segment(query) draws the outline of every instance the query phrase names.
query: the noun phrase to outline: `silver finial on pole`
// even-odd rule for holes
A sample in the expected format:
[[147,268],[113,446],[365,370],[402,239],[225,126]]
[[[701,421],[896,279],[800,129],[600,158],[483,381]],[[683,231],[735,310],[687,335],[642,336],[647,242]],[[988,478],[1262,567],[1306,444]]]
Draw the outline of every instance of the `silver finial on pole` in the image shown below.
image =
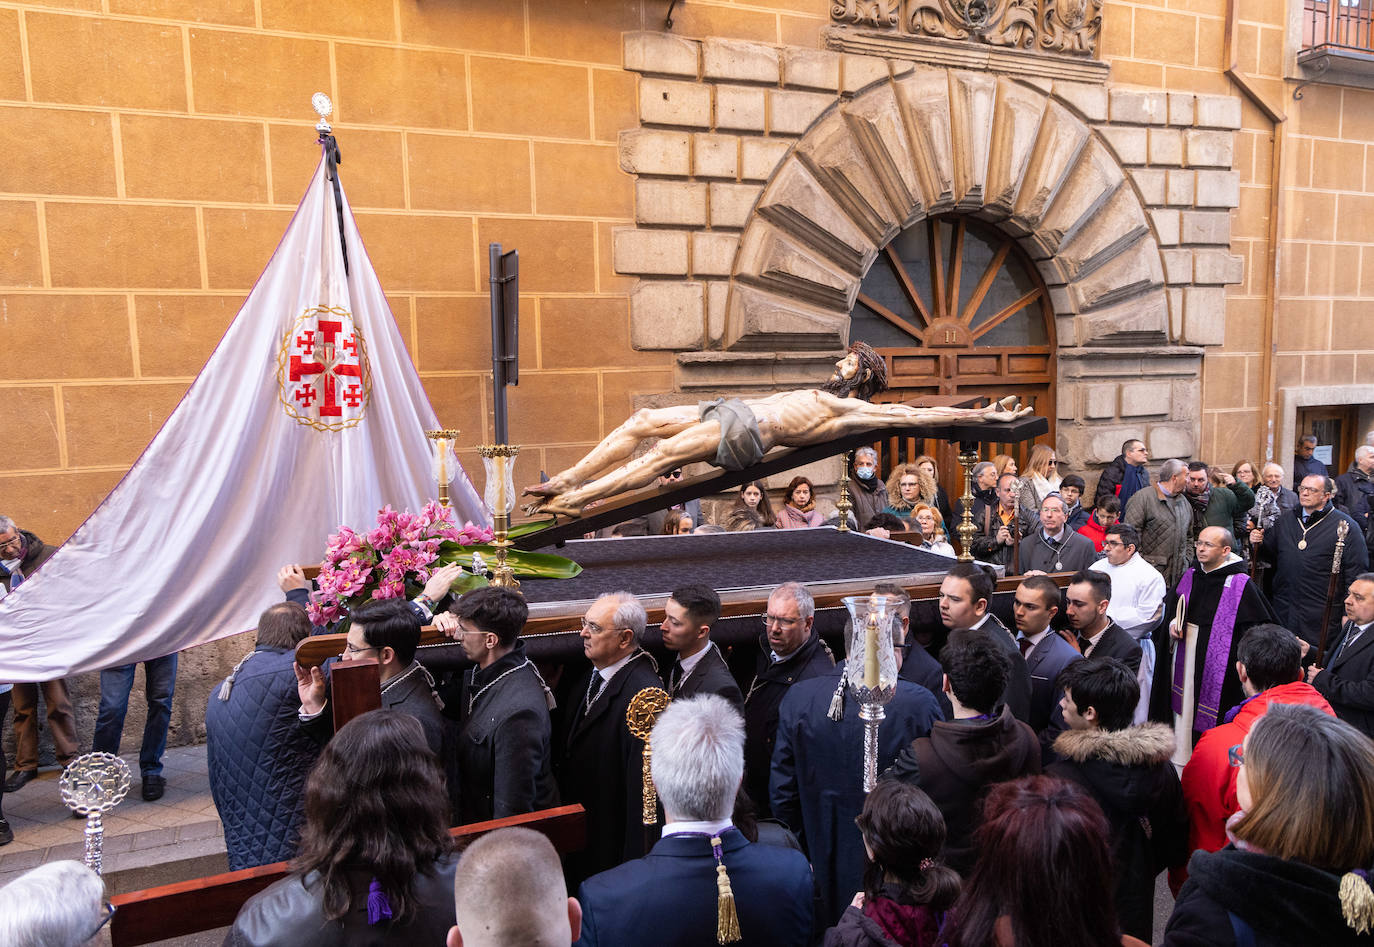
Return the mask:
[[312,97],[312,106],[319,116],[320,120],[315,127],[316,131],[323,135],[332,133],[332,127],[327,120],[332,113],[333,108],[331,100],[328,95],[322,92],[317,92]]
[[99,875],[102,871],[103,849],[103,831],[102,814],[112,809],[123,800],[131,785],[131,772],[127,763],[115,755],[102,752],[90,752],[79,757],[67,765],[59,780],[59,789],[63,801],[72,811],[86,816],[84,864]]

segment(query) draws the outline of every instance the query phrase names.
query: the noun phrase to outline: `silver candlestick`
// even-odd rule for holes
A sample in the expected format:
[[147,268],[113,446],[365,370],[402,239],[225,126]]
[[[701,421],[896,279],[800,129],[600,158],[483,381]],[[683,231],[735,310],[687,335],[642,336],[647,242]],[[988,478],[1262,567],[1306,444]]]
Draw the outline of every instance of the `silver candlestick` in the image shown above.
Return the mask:
[[65,768],[59,780],[59,787],[62,800],[71,810],[86,816],[84,864],[99,875],[102,870],[103,836],[102,814],[118,805],[126,797],[131,785],[131,772],[127,763],[116,755],[103,752],[91,752],[78,757]]
[[860,718],[864,723],[864,764],[863,787],[866,794],[876,786],[879,750],[878,737],[879,725],[885,717],[884,705],[895,696],[897,676],[894,643],[894,627],[899,620],[897,597],[875,593],[869,596],[849,596],[841,600],[850,612],[851,619],[845,669],[849,690],[860,706]]

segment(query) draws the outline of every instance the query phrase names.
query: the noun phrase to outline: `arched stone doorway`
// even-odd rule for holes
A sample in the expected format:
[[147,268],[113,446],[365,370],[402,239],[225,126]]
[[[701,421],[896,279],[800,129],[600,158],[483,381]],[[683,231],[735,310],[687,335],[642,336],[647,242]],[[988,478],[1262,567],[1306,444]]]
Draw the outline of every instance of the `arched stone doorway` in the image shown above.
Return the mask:
[[[849,339],[867,341],[886,359],[890,388],[876,400],[901,401],[926,395],[999,397],[1012,393],[1054,422],[1056,330],[1048,292],[1033,263],[1008,235],[969,216],[944,215],[928,218],[903,230],[879,253],[862,282],[850,318]],[[892,438],[879,446],[884,471],[923,454],[935,455],[951,495],[961,491],[954,447],[936,441]],[[1029,445],[984,444],[985,457],[1006,451],[1024,465]],[[1052,443],[1053,427],[1045,440]]]

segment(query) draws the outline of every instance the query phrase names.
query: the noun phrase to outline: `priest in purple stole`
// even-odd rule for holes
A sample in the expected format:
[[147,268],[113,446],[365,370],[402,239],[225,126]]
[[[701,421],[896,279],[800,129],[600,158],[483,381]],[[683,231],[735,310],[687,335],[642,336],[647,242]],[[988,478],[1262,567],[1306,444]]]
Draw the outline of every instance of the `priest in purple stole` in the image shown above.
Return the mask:
[[1170,620],[1171,661],[1159,660],[1160,692],[1169,696],[1168,716],[1175,728],[1177,749],[1173,761],[1180,766],[1186,763],[1201,734],[1224,720],[1227,712],[1245,698],[1235,668],[1237,648],[1245,632],[1254,625],[1276,621],[1273,610],[1256,585],[1249,578],[1244,561],[1235,553],[1235,541],[1230,531],[1218,526],[1203,528],[1196,541],[1196,562],[1185,572],[1166,607]]

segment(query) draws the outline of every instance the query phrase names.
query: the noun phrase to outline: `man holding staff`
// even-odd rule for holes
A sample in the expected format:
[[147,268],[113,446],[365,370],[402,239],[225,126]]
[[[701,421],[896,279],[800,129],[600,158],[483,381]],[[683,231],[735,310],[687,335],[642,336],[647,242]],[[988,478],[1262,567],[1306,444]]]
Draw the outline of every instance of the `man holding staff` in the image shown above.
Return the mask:
[[[1331,502],[1336,488],[1330,477],[1314,474],[1302,478],[1298,490],[1299,508],[1279,514],[1269,529],[1251,531],[1257,561],[1277,566],[1273,579],[1273,604],[1280,623],[1319,649],[1337,640],[1342,612],[1339,604],[1345,599],[1350,583],[1368,568],[1368,553],[1363,533],[1354,520]],[[1337,545],[1342,546],[1339,570],[1334,573]]]

